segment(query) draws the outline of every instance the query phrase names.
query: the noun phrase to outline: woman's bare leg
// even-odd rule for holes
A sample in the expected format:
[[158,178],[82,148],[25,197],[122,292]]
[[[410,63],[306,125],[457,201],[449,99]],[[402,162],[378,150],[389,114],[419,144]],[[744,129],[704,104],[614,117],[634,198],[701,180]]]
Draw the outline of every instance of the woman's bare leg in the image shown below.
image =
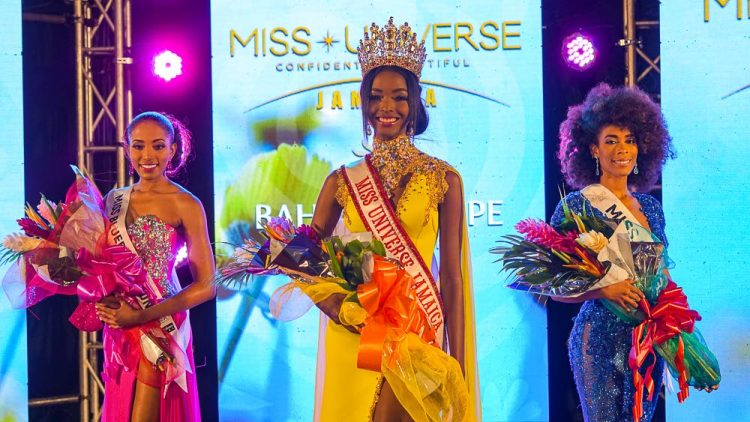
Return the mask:
[[131,415],[131,422],[158,422],[160,417],[160,389],[142,382],[141,379],[154,381],[154,385],[158,385],[159,374],[151,365],[142,360],[139,364],[139,375],[135,385],[135,389]]
[[373,417],[373,422],[413,422],[413,420],[399,402],[392,389],[386,381],[383,381],[381,392],[378,401],[375,406]]

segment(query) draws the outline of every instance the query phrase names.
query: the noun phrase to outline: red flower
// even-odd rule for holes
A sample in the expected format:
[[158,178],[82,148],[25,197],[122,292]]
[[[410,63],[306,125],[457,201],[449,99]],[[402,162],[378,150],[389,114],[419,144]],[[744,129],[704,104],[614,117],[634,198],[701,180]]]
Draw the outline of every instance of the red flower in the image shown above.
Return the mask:
[[547,248],[558,250],[567,253],[575,253],[575,249],[577,245],[574,238],[562,235],[555,230],[552,226],[541,220],[529,219],[525,219],[516,224],[515,227],[518,232],[525,235],[525,240]]
[[22,230],[26,236],[34,237],[38,237],[43,239],[47,239],[51,232],[41,227],[35,222],[27,217],[23,217],[25,218],[18,219],[17,222]]

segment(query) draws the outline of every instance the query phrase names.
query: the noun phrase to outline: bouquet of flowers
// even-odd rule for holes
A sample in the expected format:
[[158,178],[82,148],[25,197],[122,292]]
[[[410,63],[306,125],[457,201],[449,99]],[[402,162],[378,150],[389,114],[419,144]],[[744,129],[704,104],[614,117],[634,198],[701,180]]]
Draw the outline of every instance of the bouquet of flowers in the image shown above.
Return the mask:
[[54,294],[78,295],[82,301],[69,320],[78,328],[87,331],[94,331],[102,328],[102,323],[96,317],[93,304],[107,295],[118,292],[130,295],[144,294],[140,285],[145,281],[146,273],[141,261],[124,246],[106,246],[107,223],[102,196],[94,184],[72,165],[76,179],[67,192],[64,202],[55,203],[43,196],[36,209],[27,204],[24,217],[17,221],[23,233],[8,234],[3,240],[2,263],[13,263],[2,280],[3,287],[12,305],[18,308],[29,307]]
[[282,274],[291,277],[290,282],[276,289],[270,300],[271,313],[276,319],[287,321],[300,317],[314,305],[337,293],[345,297],[338,316],[341,324],[352,327],[361,334],[358,355],[359,368],[381,372],[406,410],[417,421],[444,421],[447,414],[461,421],[468,410],[468,395],[459,363],[436,346],[436,336],[419,304],[413,286],[413,278],[394,260],[386,257],[384,245],[369,233],[357,233],[320,240],[314,230],[304,225],[297,228],[285,218],[273,218],[265,223],[262,230],[252,230],[217,271],[216,282],[223,285],[251,284],[255,274]]
[[[76,179],[67,192],[65,202],[53,203],[43,196],[36,210],[27,204],[24,217],[18,220],[22,233],[14,233],[5,237],[0,255],[4,263],[13,263],[2,280],[3,287],[13,306],[19,308],[29,307],[54,294],[77,295],[81,301],[68,320],[81,331],[95,331],[103,328],[103,324],[96,315],[95,304],[111,294],[121,297],[133,307],[142,308],[140,298],[146,297],[153,304],[157,297],[148,285],[148,274],[142,260],[124,245],[107,245],[107,235],[110,225],[106,215],[103,198],[94,184],[73,166]],[[124,368],[135,369],[143,356],[165,371],[165,381],[175,381],[187,392],[184,380],[187,359],[183,346],[155,320],[132,328],[110,330],[113,348],[107,352],[112,356],[109,366],[103,369],[110,375]]]
[[39,204],[35,209],[28,203],[25,208],[25,216],[17,221],[22,232],[8,235],[3,239],[2,264],[14,263],[3,280],[3,285],[14,307],[29,307],[54,294],[75,294],[77,283],[84,273],[76,261],[76,253],[83,249],[93,252],[104,235],[106,218],[99,211],[103,206],[101,196],[96,188],[74,167],[77,176],[76,181],[69,189],[64,202],[55,203],[50,201],[43,195]]
[[520,222],[514,227],[521,235],[506,235],[491,252],[502,256],[498,259],[511,279],[509,287],[547,296],[572,297],[631,278],[646,297],[635,311],[629,311],[608,300],[603,300],[604,305],[620,319],[634,326],[629,365],[633,371],[636,390],[634,414],[640,417],[644,387],[650,396],[654,394],[650,380],[651,368],[647,368],[645,378],[639,371],[649,355],[657,353],[665,360],[671,373],[679,382],[678,398],[681,403],[688,397],[688,384],[697,388],[711,387],[719,384],[721,377],[717,360],[707,347],[700,333],[694,326],[701,316],[689,308],[685,294],[665,273],[667,259],[661,241],[648,230],[627,220],[621,222],[599,219],[584,206],[580,214],[572,212],[563,200],[564,219],[556,229],[543,221],[528,219]]
[[588,290],[606,274],[608,266],[597,259],[597,255],[607,244],[607,239],[613,232],[612,223],[598,220],[584,208],[582,215],[574,214],[565,206],[566,219],[560,228],[562,234],[541,220],[526,219],[518,223],[515,227],[518,232],[525,236],[507,235],[500,242],[500,246],[493,248],[490,252],[502,255],[503,269],[509,272],[514,279],[508,287],[548,296],[577,296]]

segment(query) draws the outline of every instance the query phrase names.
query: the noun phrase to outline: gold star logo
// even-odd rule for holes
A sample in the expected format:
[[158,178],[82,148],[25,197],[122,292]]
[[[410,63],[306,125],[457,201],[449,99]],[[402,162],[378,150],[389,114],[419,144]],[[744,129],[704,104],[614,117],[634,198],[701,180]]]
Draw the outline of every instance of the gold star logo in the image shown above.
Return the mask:
[[327,29],[325,37],[321,40],[316,43],[324,44],[325,47],[327,52],[330,52],[330,50],[333,45],[334,44],[339,42],[340,41],[334,39],[330,34],[328,30]]

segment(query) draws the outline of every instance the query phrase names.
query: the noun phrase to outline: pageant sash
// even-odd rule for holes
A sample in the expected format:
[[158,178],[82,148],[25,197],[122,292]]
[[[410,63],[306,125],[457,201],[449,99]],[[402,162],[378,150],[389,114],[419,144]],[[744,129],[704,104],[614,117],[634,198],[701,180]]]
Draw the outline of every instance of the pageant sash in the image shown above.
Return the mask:
[[[584,188],[581,192],[589,201],[594,206],[608,218],[614,220],[619,224],[625,221],[630,221],[629,226],[635,225],[639,225],[637,219],[632,213],[629,208],[622,203],[617,196],[604,186],[600,184],[593,184]],[[637,230],[634,234],[638,235]]]
[[[108,235],[108,244],[123,245],[134,254],[138,254],[127,231],[126,218],[133,186],[124,188],[114,190],[107,196],[105,207],[111,225]],[[160,318],[158,323],[162,332],[171,337],[169,342],[176,345],[179,353],[175,353],[175,367],[182,368],[173,380],[183,391],[187,392],[187,382],[185,371],[193,373],[186,353],[191,337],[191,330],[189,316],[186,312],[186,318],[179,328],[171,315]],[[144,333],[140,340],[144,356],[152,363],[156,365],[162,354],[160,347],[156,345],[154,340]],[[163,296],[159,288],[149,274],[146,283],[147,287],[157,302],[162,300]],[[154,304],[147,294],[136,296],[138,303],[143,310]],[[175,279],[176,275],[173,270],[170,283],[179,287]],[[166,394],[169,383],[164,386],[163,394]],[[167,376],[168,381],[173,377]]]
[[371,164],[368,154],[364,159],[348,167],[343,167],[341,172],[350,195],[359,215],[367,230],[384,244],[388,256],[399,261],[414,280],[413,287],[416,293],[420,307],[424,312],[430,325],[436,332],[438,344],[442,345],[444,329],[444,310],[439,290],[430,270],[425,263],[411,240],[400,223],[380,180],[379,176]]
[[600,262],[608,262],[612,264],[605,275],[593,288],[601,288],[629,278],[634,279],[638,276],[635,273],[631,246],[631,242],[659,243],[660,241],[647,229],[640,225],[637,219],[627,207],[608,189],[600,184],[592,184],[580,191],[586,199],[607,218],[613,220],[618,224],[606,247],[600,251],[597,257]]

